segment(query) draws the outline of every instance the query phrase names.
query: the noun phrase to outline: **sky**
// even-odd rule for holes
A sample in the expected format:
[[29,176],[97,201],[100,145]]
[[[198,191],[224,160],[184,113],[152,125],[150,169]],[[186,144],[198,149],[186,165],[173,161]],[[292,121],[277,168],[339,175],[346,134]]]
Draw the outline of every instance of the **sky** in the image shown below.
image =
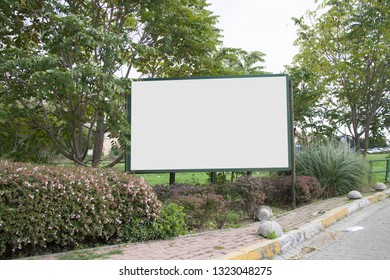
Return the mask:
[[249,51],[260,51],[266,54],[265,59],[265,71],[271,72],[276,74],[283,72],[285,65],[290,65],[294,56],[298,51],[298,47],[292,45],[296,37],[296,28],[291,18],[303,16],[307,10],[314,10],[317,6],[314,0],[206,0],[210,5],[207,9],[219,16],[218,28],[222,29],[223,43],[224,47],[231,47],[240,48]]

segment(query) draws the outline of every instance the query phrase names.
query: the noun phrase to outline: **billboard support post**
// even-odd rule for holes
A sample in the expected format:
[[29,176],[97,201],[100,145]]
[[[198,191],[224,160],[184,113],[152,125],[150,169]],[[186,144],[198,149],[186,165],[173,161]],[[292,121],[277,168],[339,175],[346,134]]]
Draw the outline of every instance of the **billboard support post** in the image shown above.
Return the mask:
[[170,174],[169,179],[169,183],[170,185],[174,185],[175,183],[175,173],[174,172],[170,172],[172,173],[168,173]]
[[292,208],[295,209],[296,207],[296,196],[295,183],[296,177],[295,156],[295,143],[294,122],[294,117],[293,96],[293,84],[291,80],[289,81],[290,101],[290,116],[291,128],[290,126],[291,132],[291,170],[292,182],[291,186],[292,200]]
[[217,184],[217,173],[215,172],[211,172],[211,183],[213,184]]

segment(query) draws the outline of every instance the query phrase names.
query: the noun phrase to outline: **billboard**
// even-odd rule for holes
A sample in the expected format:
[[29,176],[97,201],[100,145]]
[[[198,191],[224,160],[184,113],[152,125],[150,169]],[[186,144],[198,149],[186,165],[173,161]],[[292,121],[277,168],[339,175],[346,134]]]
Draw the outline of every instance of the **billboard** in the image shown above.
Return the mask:
[[151,79],[132,82],[131,105],[131,130],[130,171],[140,172],[215,171],[244,170],[248,171],[277,169],[288,170],[291,166],[291,144],[290,131],[291,127],[289,81],[287,75],[265,75],[256,76],[180,79]]

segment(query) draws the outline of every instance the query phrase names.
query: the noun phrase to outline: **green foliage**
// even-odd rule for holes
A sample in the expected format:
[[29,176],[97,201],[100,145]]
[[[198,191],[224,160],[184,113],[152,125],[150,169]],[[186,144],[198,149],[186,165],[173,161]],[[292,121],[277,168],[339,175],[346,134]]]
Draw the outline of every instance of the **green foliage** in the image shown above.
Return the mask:
[[[70,168],[39,166],[1,161],[0,166],[0,258],[11,258],[43,253],[75,249],[81,246],[93,246],[97,244],[108,244],[124,242],[132,239],[127,234],[127,227],[136,228],[140,225],[152,224],[158,217],[161,205],[153,191],[142,179],[111,171],[88,168]],[[168,229],[163,235],[172,234],[176,229]],[[139,232],[144,229],[139,226]]]
[[[196,230],[241,226],[241,221],[255,218],[255,213],[260,205],[266,204],[281,207],[289,207],[292,202],[291,186],[292,182],[291,176],[256,177],[248,176],[243,176],[233,183],[222,185],[195,186],[189,185],[156,185],[153,188],[159,199],[165,203],[173,202],[183,207],[183,211],[186,216],[186,222],[189,229]],[[315,178],[306,176],[297,176],[295,184],[296,192],[297,204],[301,205],[309,203],[320,196],[323,191],[319,182]]]
[[239,210],[230,209],[227,214],[226,216],[226,220],[225,227],[230,228],[238,228],[242,226],[242,220],[245,219],[245,214],[243,211]]
[[[292,176],[285,176],[281,175],[262,179],[264,186],[264,191],[266,195],[265,204],[270,205],[291,205],[292,201]],[[323,189],[317,179],[313,177],[309,176],[296,176],[294,187],[295,185],[296,205],[304,205],[311,202],[315,199],[319,198],[323,194]]]
[[[241,49],[220,48],[220,30],[216,28],[217,16],[207,9],[207,0],[115,1],[102,0],[90,1],[75,0],[71,1],[47,0],[12,1],[6,0],[0,3],[0,78],[0,124],[5,126],[6,141],[13,145],[1,148],[11,159],[24,160],[13,150],[32,155],[38,140],[42,140],[69,160],[81,165],[89,165],[88,151],[92,149],[92,165],[96,167],[101,163],[104,134],[117,139],[120,144],[120,152],[109,166],[112,166],[122,159],[130,142],[130,129],[127,118],[126,100],[131,90],[130,74],[134,72],[144,77],[165,77],[248,74],[260,73],[263,68],[264,54],[258,51],[247,52]],[[1,110],[7,110],[7,122],[3,120]],[[23,132],[19,133],[17,128],[23,121]],[[33,135],[34,139],[25,142],[26,135]],[[23,118],[17,115],[21,112],[27,116]]]
[[33,125],[29,124],[28,115],[22,108],[11,106],[8,104],[1,104],[1,96],[0,99],[0,125],[2,129],[0,131],[0,153],[1,157],[17,161],[47,163],[51,161],[59,154],[53,143],[46,133],[43,131],[36,129]]
[[266,235],[265,234],[265,238],[270,239],[276,239],[277,237],[275,233],[275,231],[273,231],[271,232]]
[[[367,181],[369,185],[377,182],[381,182],[386,183],[386,173],[381,171],[385,171],[387,167],[387,160],[390,160],[390,154],[369,154],[366,159],[369,163],[372,167],[371,167],[374,172],[374,173],[368,175],[370,175]],[[372,161],[371,163],[369,162]],[[377,172],[380,171],[382,172]]]
[[195,75],[208,76],[224,76],[241,75],[262,74],[266,73],[263,71],[264,67],[263,64],[265,60],[264,59],[265,54],[259,51],[248,52],[242,49],[238,48],[221,47],[212,53],[211,57],[207,57],[202,60],[203,66],[204,67],[201,72],[194,73]]
[[223,71],[228,72],[225,74],[232,75],[243,75],[260,74],[264,74],[264,66],[260,64],[265,62],[264,58],[265,54],[259,51],[248,52],[244,50],[237,48],[223,48],[218,52],[217,57],[221,64]]
[[332,136],[335,132],[335,128],[331,122],[327,121],[328,117],[327,112],[323,107],[321,103],[326,91],[321,83],[317,83],[320,76],[320,72],[310,67],[293,65],[295,66],[287,67],[287,71],[289,75],[289,79],[292,80],[294,101],[294,126],[298,128],[295,135],[300,143],[306,143],[309,138],[321,136]]
[[[51,0],[11,1],[1,2],[0,26],[0,107],[5,104],[12,124],[17,117],[13,112],[24,111],[28,116],[25,120],[29,131],[38,130],[48,138],[59,152],[68,159],[80,164],[86,165],[88,149],[93,151],[92,164],[97,167],[101,160],[104,135],[108,132],[113,138],[118,138],[121,145],[121,157],[130,140],[130,128],[127,122],[126,98],[130,93],[130,72],[135,69],[144,76],[153,77],[163,77],[201,75],[206,73],[205,69],[216,51],[220,36],[219,31],[215,26],[217,19],[207,8],[206,0],[122,1],[109,1],[105,0],[89,1],[65,1]],[[16,133],[7,133],[12,137],[17,137]]]
[[183,235],[187,233],[186,218],[183,207],[171,202],[167,204],[164,204],[156,221],[153,226],[158,234],[155,235],[156,239],[168,239],[177,236]]
[[227,212],[226,203],[225,199],[220,195],[212,193],[205,193],[201,194],[197,194],[185,195],[175,197],[174,202],[183,207],[183,211],[185,212],[186,216],[186,223],[190,229],[202,229],[212,227],[222,228],[226,221]]
[[[229,210],[228,204],[228,199],[223,196],[216,186],[211,185],[207,186],[177,185],[170,185],[166,186],[158,185],[154,186],[154,190],[160,200],[166,203],[173,202],[181,206],[186,216],[186,220],[187,226],[191,229],[220,228],[224,227],[224,226],[227,221],[227,217]],[[222,186],[218,186],[219,189]]]
[[[235,204],[240,208],[245,209],[245,211],[252,219],[256,214],[257,209],[260,205],[283,206],[288,206],[292,204],[292,176],[279,175],[278,176],[266,177],[259,177],[245,176],[241,177],[230,187],[222,191],[231,199],[232,203]],[[296,201],[297,205],[303,205],[311,202],[315,199],[320,197],[323,192],[323,189],[316,178],[308,176],[296,176],[295,183]]]
[[174,203],[169,203],[164,205],[161,209],[160,213],[156,220],[145,223],[137,220],[135,223],[128,224],[124,226],[125,237],[127,241],[135,242],[151,240],[164,239],[169,239],[177,236],[186,234],[187,232],[186,216],[183,211],[183,207],[179,206]]
[[262,179],[250,176],[241,176],[232,186],[231,193],[231,197],[232,201],[239,202],[241,206],[248,216],[251,218],[255,217],[255,212],[257,211],[257,207],[264,204],[265,198],[266,200],[266,195],[264,191],[264,183]]
[[106,252],[85,251],[81,250],[82,251],[75,251],[65,255],[60,256],[58,259],[61,260],[101,260],[109,258],[112,255],[117,255],[122,253],[122,251],[120,250],[114,250]]
[[316,89],[320,89],[321,103],[320,117],[325,117],[327,125],[334,129],[344,126],[353,137],[355,146],[359,149],[359,140],[362,135],[365,140],[365,151],[367,150],[371,133],[383,132],[388,118],[390,99],[389,91],[390,63],[390,51],[389,47],[390,29],[390,6],[388,1],[367,0],[333,1],[324,0],[322,6],[326,10],[319,15],[316,11],[308,12],[306,18],[293,19],[299,28],[296,43],[300,48],[300,52],[295,58],[295,65],[312,75],[303,78],[308,85],[308,89],[316,93]]
[[[239,177],[244,175],[246,173],[244,172],[216,172],[216,184],[221,185],[225,185],[231,183],[232,183],[238,179]],[[207,182],[210,183],[211,183],[212,179],[212,174],[211,172],[207,172],[206,174],[208,177]],[[230,173],[230,178],[228,178],[228,176]]]
[[134,67],[145,76],[150,77],[176,77],[181,76],[204,75],[212,56],[220,42],[220,36],[219,31],[215,26],[217,22],[217,17],[210,11],[206,9],[208,5],[205,0],[165,0],[161,1],[143,1],[139,13],[136,18],[138,22],[144,24],[137,27],[135,31],[143,35],[140,39],[134,46],[134,50],[132,56]]
[[153,186],[153,189],[158,197],[163,203],[168,202],[172,199],[174,199],[179,196],[185,196],[189,195],[206,193],[210,192],[210,188],[206,186],[196,186],[184,184],[177,184],[173,185],[157,185]]
[[367,171],[367,162],[358,154],[345,145],[332,142],[318,142],[305,147],[296,155],[296,168],[297,174],[309,176],[312,176],[318,179],[323,189],[323,195],[327,197],[342,195],[348,193],[349,191],[358,189],[361,187]]
[[[107,23],[105,18],[97,15],[105,8],[91,9],[79,5],[79,1],[65,2],[50,0],[46,4],[38,5],[41,1],[31,1],[27,4],[14,5],[15,13],[19,14],[24,24],[18,25],[13,21],[1,31],[12,30],[5,35],[6,44],[0,48],[0,73],[2,81],[0,104],[8,104],[8,111],[23,110],[28,116],[25,120],[31,127],[44,133],[65,157],[78,163],[84,163],[92,141],[94,145],[93,164],[97,165],[101,156],[101,144],[105,132],[116,133],[123,137],[128,131],[124,110],[125,106],[125,95],[129,93],[129,82],[114,76],[122,62],[121,52],[129,42],[126,37],[113,30],[114,21]],[[35,4],[40,6],[38,10],[31,9]],[[22,39],[19,43],[15,38]],[[10,118],[16,117],[10,113]]]

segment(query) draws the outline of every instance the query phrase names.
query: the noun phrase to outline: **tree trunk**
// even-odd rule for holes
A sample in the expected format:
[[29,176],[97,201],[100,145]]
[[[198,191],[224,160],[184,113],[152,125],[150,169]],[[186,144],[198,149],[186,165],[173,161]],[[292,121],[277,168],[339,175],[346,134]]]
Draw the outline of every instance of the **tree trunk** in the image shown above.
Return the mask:
[[110,168],[111,168],[115,166],[117,164],[122,160],[125,158],[125,154],[124,152],[112,162],[105,167]]
[[96,167],[99,166],[102,156],[102,154],[104,139],[105,130],[104,117],[103,113],[99,113],[96,124],[96,129],[94,137],[94,144],[93,151],[92,166]]
[[353,134],[354,148],[357,153],[358,152],[360,151],[360,135],[357,130],[357,129],[354,128],[353,131],[354,136]]
[[81,135],[82,137],[82,129],[80,132],[80,128],[76,129],[75,127],[72,127],[72,141],[74,153],[74,156],[77,161],[77,162],[81,162],[85,159],[83,159],[82,146],[83,139],[79,136]]
[[365,132],[364,147],[363,157],[366,158],[368,149],[369,147],[369,129],[366,129]]

